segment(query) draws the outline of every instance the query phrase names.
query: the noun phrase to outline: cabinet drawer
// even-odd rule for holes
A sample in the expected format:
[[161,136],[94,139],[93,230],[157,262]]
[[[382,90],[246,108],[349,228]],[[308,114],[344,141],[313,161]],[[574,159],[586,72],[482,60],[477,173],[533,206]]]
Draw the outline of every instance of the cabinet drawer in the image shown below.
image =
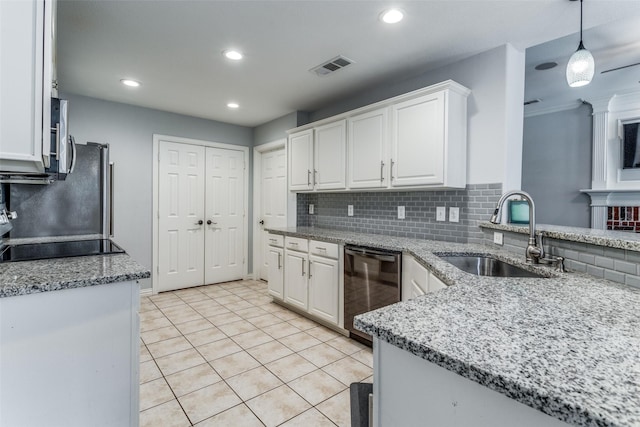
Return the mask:
[[279,247],[283,247],[284,245],[284,236],[269,233],[268,236],[268,244],[271,246]]
[[284,242],[285,240],[285,248],[298,251],[304,252],[308,252],[308,240],[300,238],[286,236]]
[[339,248],[338,244],[312,240],[309,243],[309,253],[312,254],[329,258],[335,259],[339,259]]

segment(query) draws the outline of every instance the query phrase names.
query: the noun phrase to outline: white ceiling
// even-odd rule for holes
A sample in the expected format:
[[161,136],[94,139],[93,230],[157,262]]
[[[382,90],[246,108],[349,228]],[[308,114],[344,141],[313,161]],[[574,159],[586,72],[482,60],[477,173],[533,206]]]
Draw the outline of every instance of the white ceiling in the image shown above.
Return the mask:
[[[256,126],[294,111],[314,111],[338,99],[389,79],[406,78],[506,43],[522,49],[575,33],[579,23],[579,3],[566,0],[512,0],[492,1],[474,0],[336,1],[324,0],[200,1],[180,0],[158,1],[58,0],[58,78],[61,91],[247,126]],[[588,0],[584,3],[586,28],[632,16],[640,16],[640,0]],[[319,78],[307,70],[340,54],[354,60],[354,64],[327,77]],[[406,19],[393,27],[377,20],[380,11],[391,5],[400,7],[406,11]],[[233,63],[223,57],[220,52],[231,47],[241,50],[246,56],[242,62]],[[139,80],[144,85],[137,89],[125,88],[118,81],[125,77]],[[577,40],[556,52],[559,57],[568,57],[578,45]],[[226,103],[234,100],[242,106],[237,110],[228,110]],[[584,38],[588,48],[592,40]]]
[[[578,88],[571,88],[567,85],[565,76],[567,62],[572,52],[576,50],[579,42],[579,34],[568,36],[526,49],[526,57],[525,100],[540,99],[541,102],[525,107],[525,112],[543,112],[549,109],[577,105],[583,100],[592,100],[615,93],[620,94],[632,91],[640,91],[640,65],[602,74],[603,71],[632,64],[640,63],[640,17],[633,16],[606,24],[584,31],[583,40],[586,48],[590,50],[594,56],[596,72],[590,85]],[[559,65],[552,69],[539,71],[534,69],[537,64],[554,61]],[[585,9],[590,5],[585,2]]]

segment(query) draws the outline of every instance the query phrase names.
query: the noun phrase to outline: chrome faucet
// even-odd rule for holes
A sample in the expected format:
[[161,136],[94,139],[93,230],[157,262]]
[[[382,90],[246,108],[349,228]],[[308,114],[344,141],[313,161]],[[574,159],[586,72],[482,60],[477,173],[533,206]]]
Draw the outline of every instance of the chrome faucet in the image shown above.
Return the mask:
[[518,190],[513,190],[505,193],[501,196],[491,217],[490,222],[494,224],[500,224],[500,212],[503,205],[508,198],[513,196],[518,195],[525,199],[528,203],[529,207],[529,239],[525,254],[527,263],[538,264],[540,259],[543,259],[545,255],[542,244],[538,245],[535,230],[535,205],[531,196],[526,192]]

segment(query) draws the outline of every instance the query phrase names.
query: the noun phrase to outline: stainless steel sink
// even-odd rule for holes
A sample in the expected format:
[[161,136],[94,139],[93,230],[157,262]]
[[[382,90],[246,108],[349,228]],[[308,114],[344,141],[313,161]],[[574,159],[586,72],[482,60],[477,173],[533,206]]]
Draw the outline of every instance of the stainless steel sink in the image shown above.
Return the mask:
[[456,267],[468,273],[481,276],[502,277],[517,277],[540,278],[544,278],[544,276],[526,270],[497,259],[488,256],[476,255],[438,255],[444,260],[450,263]]

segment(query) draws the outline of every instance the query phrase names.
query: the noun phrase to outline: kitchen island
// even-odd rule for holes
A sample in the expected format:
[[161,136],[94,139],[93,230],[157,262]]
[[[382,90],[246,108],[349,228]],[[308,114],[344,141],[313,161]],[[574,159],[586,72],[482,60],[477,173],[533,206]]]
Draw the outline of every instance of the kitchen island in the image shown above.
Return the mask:
[[[523,425],[640,426],[640,290],[577,273],[559,273],[548,268],[524,264],[524,256],[486,246],[411,239],[302,227],[279,231],[283,234],[342,243],[349,243],[399,250],[414,257],[449,286],[445,289],[358,316],[355,321],[355,327],[374,336],[375,403],[376,425],[413,425],[412,421],[432,422],[439,426],[502,426]],[[480,277],[463,272],[435,255],[444,254],[490,254],[500,259],[541,274],[547,278],[508,278]],[[455,394],[454,390],[469,390],[474,386],[481,388],[478,395],[496,393],[498,404],[492,405],[493,395],[474,408],[465,407],[465,396]],[[442,384],[453,379],[463,384]],[[509,409],[504,400],[517,405]],[[526,425],[530,415],[535,421]],[[500,418],[510,411],[510,418]]]
[[116,254],[5,263],[0,263],[0,426],[90,426],[138,425],[139,287],[136,281],[150,276],[150,272],[125,254]]

